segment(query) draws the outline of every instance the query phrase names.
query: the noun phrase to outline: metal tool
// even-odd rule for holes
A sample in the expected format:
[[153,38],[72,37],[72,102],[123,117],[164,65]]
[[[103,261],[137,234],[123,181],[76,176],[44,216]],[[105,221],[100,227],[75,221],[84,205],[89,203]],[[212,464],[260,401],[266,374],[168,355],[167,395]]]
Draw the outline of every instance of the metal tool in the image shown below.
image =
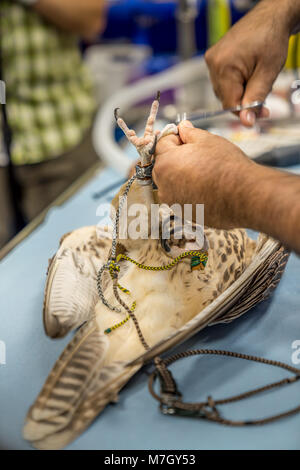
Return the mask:
[[208,119],[223,115],[229,112],[231,113],[238,112],[245,110],[258,108],[263,106],[264,102],[256,101],[246,105],[239,105],[235,107],[220,110],[210,111],[196,111],[190,114],[184,113],[178,113],[177,118],[178,123],[183,120],[195,121]]

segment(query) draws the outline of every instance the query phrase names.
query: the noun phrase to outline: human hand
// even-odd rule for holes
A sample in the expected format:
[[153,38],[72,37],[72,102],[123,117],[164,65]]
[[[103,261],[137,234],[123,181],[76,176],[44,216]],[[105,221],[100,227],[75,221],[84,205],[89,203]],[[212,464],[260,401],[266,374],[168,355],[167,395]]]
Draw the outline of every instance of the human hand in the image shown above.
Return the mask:
[[240,227],[246,224],[240,209],[240,193],[245,190],[247,174],[259,166],[253,162],[237,147],[225,139],[214,135],[206,131],[194,128],[188,120],[179,124],[179,136],[170,135],[160,140],[157,145],[155,165],[153,171],[153,178],[158,188],[159,201],[171,205],[175,203],[183,204],[193,204],[193,208],[198,204],[204,204],[205,216],[205,225],[212,227],[227,229],[235,227]]
[[196,204],[204,203],[204,222],[206,226],[225,229],[244,227],[265,233],[281,241],[284,245],[300,254],[300,204],[299,200],[300,188],[300,176],[257,164],[251,160],[237,147],[225,139],[193,127],[190,122],[186,121],[179,124],[179,136],[173,135],[162,138],[157,145],[156,160],[153,172],[153,178],[158,187],[159,202],[171,205],[175,203],[183,204],[193,204],[194,210]]
[[[300,2],[288,0],[279,1],[265,0],[260,2],[257,6],[231,28],[229,32],[215,45],[206,52],[205,58],[210,71],[211,80],[216,94],[222,102],[224,108],[234,107],[240,104],[245,105],[257,101],[264,101],[271,90],[274,82],[285,63],[288,49],[289,37],[295,26],[295,20],[300,18]],[[245,111],[240,112],[241,122],[246,126],[251,126],[255,123],[256,115],[253,111]],[[266,117],[270,114],[265,107],[257,111],[260,117]]]

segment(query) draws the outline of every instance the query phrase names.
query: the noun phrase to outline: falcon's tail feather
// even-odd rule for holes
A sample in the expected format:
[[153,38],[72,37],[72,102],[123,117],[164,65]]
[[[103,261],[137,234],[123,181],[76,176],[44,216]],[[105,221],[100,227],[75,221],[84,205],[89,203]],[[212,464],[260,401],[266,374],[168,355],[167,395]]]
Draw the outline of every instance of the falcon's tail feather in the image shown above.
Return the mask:
[[48,377],[41,392],[30,409],[27,416],[23,432],[24,438],[32,443],[34,447],[42,449],[56,449],[64,447],[81,433],[109,402],[116,401],[119,391],[128,381],[131,376],[139,369],[141,365],[127,367],[125,362],[114,362],[104,366],[109,344],[108,337],[100,330],[94,317],[90,322],[82,327],[62,353]]

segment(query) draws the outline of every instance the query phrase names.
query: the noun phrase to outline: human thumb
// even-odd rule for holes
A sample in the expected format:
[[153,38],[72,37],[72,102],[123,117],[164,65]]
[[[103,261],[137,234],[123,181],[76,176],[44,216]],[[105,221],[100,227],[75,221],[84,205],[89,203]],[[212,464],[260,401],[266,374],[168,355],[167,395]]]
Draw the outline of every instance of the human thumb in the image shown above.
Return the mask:
[[200,129],[195,128],[191,122],[187,120],[185,120],[180,123],[178,127],[179,129],[179,135],[181,140],[184,144],[189,143],[195,143],[199,141],[203,135],[207,132]]
[[[255,71],[254,73],[248,82],[246,88],[242,101],[242,105],[247,105],[257,101],[260,102],[264,102],[267,96],[271,90],[273,82],[275,77],[266,76],[266,74],[264,74],[260,71]],[[259,107],[254,110],[246,110],[241,112],[240,115],[241,122],[246,126],[251,126],[255,123],[257,115],[262,115],[262,117],[267,117],[268,113],[266,107],[260,108]]]

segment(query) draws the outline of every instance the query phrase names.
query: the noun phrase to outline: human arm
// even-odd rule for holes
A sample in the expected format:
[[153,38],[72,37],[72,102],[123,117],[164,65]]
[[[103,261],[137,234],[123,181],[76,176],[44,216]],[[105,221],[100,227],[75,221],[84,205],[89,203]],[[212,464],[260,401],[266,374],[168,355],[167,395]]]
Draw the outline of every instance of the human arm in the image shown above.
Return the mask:
[[211,134],[205,131],[191,127],[185,127],[183,122],[179,126],[180,137],[174,136],[165,137],[158,143],[153,176],[158,188],[159,201],[172,205],[173,203],[188,204],[204,204],[204,217],[205,225],[217,228],[227,229],[237,227],[246,227],[263,232],[279,240],[288,247],[300,254],[300,176],[295,175],[259,165],[250,160],[240,149],[225,139]]
[[32,0],[18,0],[22,3],[29,3],[29,6],[46,19],[63,30],[74,33],[76,33],[85,39],[89,40],[96,36],[105,26],[105,16],[106,0],[100,0]]
[[[290,35],[295,33],[299,30],[300,22],[300,0],[263,0],[231,28],[227,34],[216,44],[206,52],[205,58],[209,69],[212,83],[216,94],[225,108],[233,107],[241,103],[245,105],[255,101],[264,101],[271,90],[273,84],[286,61]],[[241,122],[248,127],[255,123],[255,114],[251,111],[244,111],[240,113]],[[263,118],[268,115],[267,109],[263,108],[262,113]]]

